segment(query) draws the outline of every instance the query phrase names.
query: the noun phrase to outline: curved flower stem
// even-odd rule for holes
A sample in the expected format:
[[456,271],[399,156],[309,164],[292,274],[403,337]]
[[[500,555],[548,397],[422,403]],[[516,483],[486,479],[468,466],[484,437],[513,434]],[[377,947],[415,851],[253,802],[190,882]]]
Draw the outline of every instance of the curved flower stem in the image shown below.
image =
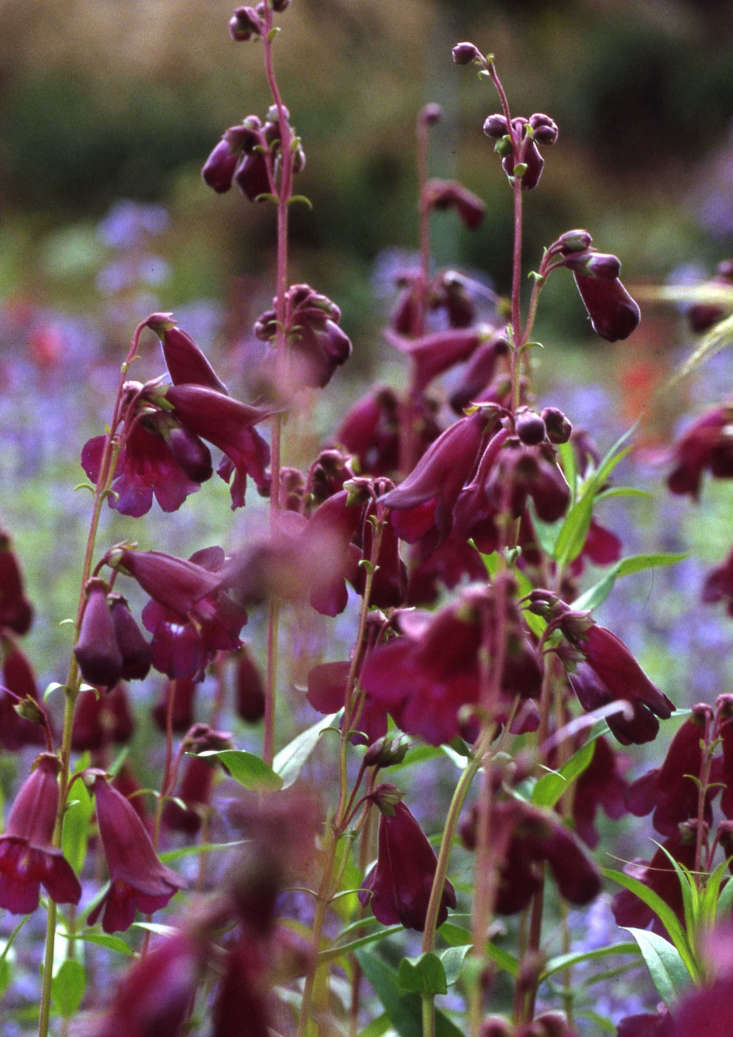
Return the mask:
[[[141,322],[135,330],[127,357],[122,365],[110,427],[105,440],[96,487],[83,561],[75,625],[74,642],[78,637],[86,599],[86,584],[90,577],[102,507],[113,479],[120,446],[116,432],[122,417],[125,381],[130,365],[136,357],[139,339],[146,322]],[[60,756],[61,764],[59,775],[59,804],[52,845],[60,848],[70,778],[71,746],[75,708],[82,682],[76,658],[72,652],[64,688],[65,700]],[[41,993],[39,1007],[39,1037],[47,1037],[50,1019],[51,991],[56,923],[56,904],[49,899]]]
[[[265,30],[263,41],[265,73],[278,115],[280,142],[279,184],[271,184],[277,195],[277,258],[275,308],[277,329],[275,338],[276,372],[286,366],[288,314],[287,295],[288,273],[288,225],[289,207],[292,194],[293,164],[293,135],[274,71],[272,46],[275,35],[273,28],[273,11],[269,3],[264,9]],[[268,617],[263,756],[265,762],[271,764],[274,757],[274,738],[280,602],[273,599],[270,603]],[[280,509],[280,493],[281,447],[283,416],[275,413],[271,420],[270,527],[274,529]]]
[[[434,950],[438,917],[447,875],[448,864],[459,817],[467,794],[473,780],[482,763],[484,754],[488,746],[488,738],[482,738],[479,748],[462,773],[456,786],[448,809],[427,910],[422,943],[422,953]],[[423,997],[422,1007],[423,1023],[423,1037],[435,1037],[435,1018],[433,996],[426,993]]]

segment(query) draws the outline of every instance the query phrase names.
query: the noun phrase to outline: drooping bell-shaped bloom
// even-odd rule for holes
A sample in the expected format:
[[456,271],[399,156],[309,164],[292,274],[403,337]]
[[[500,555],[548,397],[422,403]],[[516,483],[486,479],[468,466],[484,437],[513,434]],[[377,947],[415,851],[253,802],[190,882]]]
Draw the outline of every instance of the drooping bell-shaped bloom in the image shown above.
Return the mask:
[[567,612],[558,625],[583,656],[592,676],[581,666],[575,674],[570,676],[570,681],[584,708],[591,710],[618,700],[629,702],[634,716],[630,721],[620,715],[608,718],[609,725],[616,736],[624,744],[645,742],[654,738],[659,727],[655,718],[668,719],[675,706],[647,677],[626,646],[612,632],[563,606]]
[[245,404],[211,388],[201,385],[172,385],[166,390],[165,399],[173,408],[173,415],[191,432],[222,450],[226,456],[217,469],[221,478],[229,482],[233,508],[244,506],[247,475],[251,475],[260,491],[265,492],[269,485],[266,469],[269,459],[269,447],[253,426],[267,417],[272,411]]
[[133,923],[136,909],[149,914],[165,906],[178,889],[186,885],[176,873],[161,863],[156,854],[150,837],[141,819],[127,799],[102,777],[97,777],[94,782],[97,821],[110,876],[110,888],[86,921],[93,926],[101,914],[103,930],[109,933],[125,930]]
[[627,338],[638,327],[641,317],[640,308],[618,277],[612,280],[599,277],[591,277],[574,272],[573,276],[593,329],[598,335],[611,342]]
[[193,725],[195,718],[194,708],[198,681],[189,676],[169,679],[162,687],[160,697],[151,710],[151,715],[158,729],[165,733],[167,726],[168,711],[171,710],[171,723],[172,731],[179,734],[187,731]]
[[123,664],[122,655],[118,644],[113,620],[107,600],[109,587],[103,579],[93,578],[88,581],[86,588],[86,599],[77,642],[74,647],[74,652],[83,677],[87,683],[105,687],[112,687],[121,679]]
[[[361,903],[370,907],[375,917],[385,925],[400,923],[406,927],[420,931],[424,929],[427,909],[437,863],[435,853],[415,818],[401,801],[382,809],[379,825],[379,845],[377,862],[365,876],[359,896]],[[446,920],[448,907],[455,908],[457,903],[455,892],[451,883],[446,879],[437,922],[438,926]]]
[[16,914],[29,914],[38,907],[41,884],[54,902],[78,904],[81,896],[81,886],[61,851],[52,845],[52,841],[58,806],[58,773],[61,765],[55,754],[45,753],[38,757],[31,773],[22,786],[11,808],[4,834],[0,836],[0,906]]
[[728,614],[733,618],[733,551],[731,551],[725,561],[711,570],[707,575],[704,582],[701,598],[704,603],[709,604],[725,603]]
[[596,738],[592,761],[577,780],[572,801],[572,815],[576,832],[592,850],[598,845],[599,836],[595,826],[595,817],[598,807],[602,807],[608,817],[618,819],[628,812],[626,797],[628,786],[623,776],[623,762],[604,737]]
[[[631,812],[638,816],[643,816],[654,810],[652,821],[655,830],[668,837],[676,836],[679,824],[698,817],[699,801],[699,783],[703,759],[703,747],[706,736],[706,722],[712,715],[711,707],[699,703],[671,741],[665,760],[661,766],[645,773],[630,786],[627,799]],[[710,800],[717,790],[714,786],[706,791],[704,819],[707,823],[713,821]]]
[[72,736],[72,748],[76,751],[92,750],[97,751],[113,743],[124,743],[130,740],[134,731],[135,724],[127,692],[124,684],[120,682],[106,694],[100,694],[94,690],[83,691],[79,696],[75,712]]
[[[601,891],[600,876],[594,862],[584,853],[578,840],[557,815],[516,799],[495,803],[491,814],[492,840],[499,862],[499,878],[495,910],[503,914],[513,914],[525,908],[535,893],[543,887],[542,863],[547,862],[562,896],[571,903],[581,905],[589,903]],[[460,832],[463,843],[473,850],[476,844],[477,813],[475,806],[466,820],[460,824]]]
[[21,636],[27,633],[32,623],[33,608],[25,596],[21,571],[15,554],[12,549],[9,535],[0,528],[0,628],[5,627]]
[[441,210],[451,208],[455,209],[464,225],[469,229],[476,229],[481,223],[485,214],[485,205],[481,199],[459,182],[452,180],[431,179],[427,183],[425,188],[424,203],[427,208]]
[[[195,492],[212,474],[210,453],[203,442],[164,413],[150,413],[139,420],[133,420],[123,433],[123,445],[118,456],[112,486],[113,493],[107,498],[111,507],[123,514],[139,518],[150,510],[154,497],[163,511],[170,512],[177,510],[191,493]],[[82,449],[81,464],[90,480],[96,484],[99,478],[106,436],[99,436],[89,440]]]
[[[21,700],[25,698],[38,702],[38,692],[36,679],[30,663],[25,655],[10,638],[0,637],[0,651],[2,655],[2,684]],[[26,745],[40,745],[44,743],[44,734],[42,725],[20,716],[14,707],[17,700],[0,691],[0,746],[12,752]]]
[[184,803],[183,807],[173,800],[168,800],[165,804],[162,816],[163,823],[169,828],[185,832],[190,835],[195,834],[201,827],[203,819],[203,812],[210,804],[215,774],[215,765],[206,758],[191,756],[186,761],[183,774],[174,795]]
[[[298,381],[291,388],[306,386],[323,388],[327,385],[336,369],[348,359],[352,351],[352,342],[340,326],[341,314],[339,307],[323,294],[318,293],[307,284],[297,284],[290,287],[286,293],[288,324],[286,331],[287,340],[291,355],[288,359],[292,365],[291,376]],[[262,341],[270,342],[274,340],[278,331],[276,308],[261,314],[254,326],[254,334]],[[288,366],[283,364],[282,372],[288,371]]]
[[486,325],[472,327],[443,330],[426,334],[418,338],[404,338],[388,331],[386,336],[392,345],[411,358],[413,369],[413,388],[416,393],[423,392],[434,378],[465,360],[491,335],[493,329]]
[[171,313],[156,313],[147,318],[146,325],[159,336],[166,364],[173,384],[192,384],[206,386],[226,395],[227,389],[224,383],[219,379],[209,361],[190,336],[177,325]]
[[130,611],[126,600],[120,594],[113,594],[108,596],[116,640],[122,660],[122,678],[126,680],[144,679],[149,672],[152,656],[151,649]]
[[135,961],[119,985],[109,1008],[94,1030],[94,1037],[151,1037],[154,1033],[158,1037],[182,1037],[204,969],[208,945],[182,929],[158,942],[144,957]]
[[261,674],[247,646],[243,644],[236,661],[235,686],[235,708],[238,716],[248,723],[256,723],[264,717],[265,705],[265,693]]
[[[307,681],[307,699],[314,708],[324,714],[335,713],[344,706],[350,665],[347,661],[338,661],[318,664],[309,671]],[[357,731],[349,737],[354,744],[370,744],[387,734],[387,713],[383,705],[374,701],[367,691],[364,695],[356,725]]]
[[733,404],[727,403],[712,408],[695,420],[674,445],[672,455],[674,466],[667,479],[668,488],[675,494],[690,494],[694,499],[698,499],[704,471],[708,471],[716,478],[733,478]]
[[143,625],[152,633],[152,662],[154,667],[171,678],[186,677],[201,678],[204,668],[218,650],[234,650],[240,647],[239,632],[248,619],[245,610],[233,601],[225,591],[222,572],[226,559],[222,548],[212,547],[196,552],[189,561],[159,552],[142,552],[123,549],[115,564],[134,577],[152,599],[145,607],[142,614]]

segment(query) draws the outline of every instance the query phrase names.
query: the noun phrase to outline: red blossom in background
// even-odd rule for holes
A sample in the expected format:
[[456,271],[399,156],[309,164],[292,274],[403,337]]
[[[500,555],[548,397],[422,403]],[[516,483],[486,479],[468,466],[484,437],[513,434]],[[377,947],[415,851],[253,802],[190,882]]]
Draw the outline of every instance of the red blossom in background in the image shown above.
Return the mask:
[[11,541],[7,533],[0,529],[0,628],[5,627],[19,635],[25,635],[30,628],[33,617],[33,608],[24,593],[22,574],[16,557],[10,546]]

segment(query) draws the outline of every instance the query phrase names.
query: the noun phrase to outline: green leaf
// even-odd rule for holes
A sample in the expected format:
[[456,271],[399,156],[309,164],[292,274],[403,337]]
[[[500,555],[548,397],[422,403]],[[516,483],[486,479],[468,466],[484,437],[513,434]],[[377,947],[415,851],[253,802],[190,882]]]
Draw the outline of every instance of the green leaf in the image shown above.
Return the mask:
[[2,997],[12,981],[13,976],[13,972],[11,964],[7,958],[2,958],[0,961],[0,998]]
[[718,914],[718,907],[721,895],[720,891],[722,882],[727,876],[728,860],[720,862],[713,872],[707,878],[701,892],[700,913],[700,924],[706,928],[712,927]]
[[58,1014],[67,1019],[75,1015],[80,1006],[86,987],[86,980],[84,967],[82,963],[76,960],[66,958],[52,979],[51,992],[52,1002]]
[[361,1031],[361,1037],[382,1037],[389,1030],[391,1025],[389,1017],[387,1013],[383,1013],[366,1025]]
[[[393,1028],[400,1037],[422,1037],[422,999],[417,993],[403,993],[398,984],[395,970],[377,955],[370,951],[361,949],[355,954],[363,972],[374,989],[390,1020]],[[463,1037],[463,1032],[437,1009],[435,1015],[435,1037]]]
[[471,945],[461,945],[463,946],[450,947],[444,950],[440,953],[440,957],[443,967],[447,984],[449,987],[458,981],[460,976],[465,958],[471,949]]
[[72,786],[64,817],[63,824],[62,846],[63,854],[76,874],[80,874],[86,858],[89,824],[93,813],[94,805],[86,786],[82,780],[76,780]]
[[701,342],[691,355],[677,370],[666,384],[665,388],[671,387],[694,370],[702,362],[733,343],[733,314],[732,314],[714,325],[703,338]]
[[601,868],[601,874],[632,892],[640,898],[654,912],[664,925],[690,976],[697,983],[699,979],[699,971],[688,943],[686,935],[674,911],[660,896],[637,879],[616,870]]
[[637,943],[656,989],[662,999],[668,1007],[672,1006],[679,996],[690,984],[690,977],[677,949],[673,944],[656,933],[650,931],[632,927],[625,927]]
[[733,911],[733,879],[728,879],[728,881],[724,884],[717,903],[717,909],[716,913],[718,919],[727,919]]
[[611,487],[601,492],[596,495],[596,502],[600,502],[609,499],[620,497],[630,497],[650,500],[654,500],[654,493],[634,487],[619,486],[621,487]]
[[636,956],[640,953],[638,945],[630,942],[626,942],[584,952],[574,952],[558,955],[548,960],[540,976],[540,982],[556,973],[588,961],[595,960],[606,956],[620,954],[632,954]]
[[689,557],[689,551],[680,553],[662,553],[640,554],[620,560],[594,585],[583,593],[573,602],[571,608],[579,610],[591,610],[597,607],[607,598],[614,586],[616,580],[620,577],[657,567],[675,564]]
[[207,750],[198,754],[201,758],[216,757],[228,773],[240,784],[247,788],[254,789],[279,789],[283,783],[282,778],[259,757],[244,750],[225,749],[227,750]]
[[560,566],[564,566],[575,559],[580,554],[586,539],[591,520],[594,501],[597,493],[601,491],[610,473],[630,451],[631,447],[624,447],[624,443],[633,433],[636,426],[632,426],[610,449],[595,472],[583,483],[576,501],[570,507],[556,540],[554,557]]
[[382,940],[387,937],[404,931],[404,927],[400,925],[385,927],[380,926],[378,930],[346,943],[337,944],[320,952],[318,956],[319,963],[330,961],[340,958],[344,955],[352,953],[359,948]]
[[160,860],[165,863],[169,863],[187,856],[210,852],[235,849],[240,848],[245,845],[250,840],[235,840],[235,841],[223,843],[205,843],[181,847],[171,850],[162,852],[158,854]]
[[574,503],[577,495],[577,484],[578,478],[577,463],[574,446],[570,441],[556,446],[565,477],[571,491],[571,502]]
[[412,958],[405,957],[400,961],[397,977],[399,986],[403,990],[416,993],[437,995],[447,993],[447,986],[446,977],[442,962],[435,952],[431,951]]
[[337,725],[343,710],[336,713],[322,718],[316,723],[298,735],[282,749],[276,755],[273,762],[273,769],[282,780],[282,787],[286,788],[293,784],[299,775],[304,764],[318,743],[322,732],[329,728]]
[[552,808],[572,784],[586,769],[591,763],[595,750],[595,738],[588,741],[575,752],[559,771],[552,771],[543,775],[536,783],[532,792],[532,803],[537,806]]
[[108,950],[127,956],[134,956],[134,952],[122,938],[107,933],[85,932],[75,933],[75,938],[103,947]]

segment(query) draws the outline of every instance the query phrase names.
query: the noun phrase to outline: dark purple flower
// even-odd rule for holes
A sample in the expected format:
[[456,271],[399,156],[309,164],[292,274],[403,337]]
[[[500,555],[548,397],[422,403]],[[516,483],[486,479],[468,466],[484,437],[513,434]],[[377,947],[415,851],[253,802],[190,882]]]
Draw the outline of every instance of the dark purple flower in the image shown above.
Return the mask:
[[265,707],[265,692],[263,682],[258,668],[247,646],[243,644],[236,659],[235,691],[235,706],[237,715],[247,723],[256,723],[264,717]]
[[480,198],[457,181],[432,179],[426,183],[424,202],[427,209],[440,209],[455,208],[461,220],[468,229],[476,229],[481,223],[485,214],[485,205]]
[[143,609],[142,618],[145,628],[152,633],[152,665],[170,678],[187,677],[201,678],[204,668],[218,650],[234,650],[240,647],[239,632],[247,620],[247,613],[224,591],[224,569],[226,558],[221,548],[212,547],[196,552],[188,561],[158,552],[123,551],[116,565],[135,578],[152,599]]
[[[666,840],[656,851],[650,861],[639,861],[627,867],[629,874],[643,883],[661,897],[675,912],[680,920],[684,920],[683,898],[679,879],[667,852],[679,863],[690,869],[695,867],[695,834],[693,826],[683,826],[681,830]],[[665,932],[654,911],[643,901],[629,890],[624,889],[613,897],[612,908],[617,925],[645,928],[653,921],[655,930]]]
[[204,386],[227,395],[227,388],[216,374],[207,358],[189,336],[175,322],[171,313],[156,313],[147,318],[146,325],[158,335],[160,339],[167,368],[174,384],[192,384]]
[[110,888],[86,920],[92,926],[103,912],[102,925],[106,933],[125,930],[133,923],[136,909],[149,914],[165,906],[177,890],[186,885],[173,871],[162,864],[158,858],[149,835],[141,819],[126,798],[109,784],[104,777],[97,777],[94,783],[97,821],[110,876]]
[[473,327],[443,330],[423,335],[418,338],[402,338],[388,331],[386,336],[392,345],[410,357],[413,363],[413,391],[420,394],[433,379],[455,365],[467,359],[485,342],[492,331],[486,324]]
[[94,1030],[94,1037],[151,1037],[154,1033],[158,1037],[180,1037],[190,1013],[198,984],[203,972],[207,951],[207,943],[198,941],[182,929],[161,941],[133,964],[119,985],[109,1008]]
[[[44,735],[42,725],[20,716],[14,707],[16,700],[6,693],[0,692],[0,744],[3,748],[12,752],[26,745],[40,745],[44,743]],[[36,680],[32,667],[24,654],[9,638],[0,637],[0,648],[3,657],[2,668],[2,683],[21,700],[27,698],[38,703],[38,692]]]
[[649,680],[624,644],[610,631],[568,610],[565,618],[560,621],[560,627],[568,638],[581,652],[592,675],[581,666],[569,679],[584,709],[592,710],[616,700],[628,701],[633,711],[633,717],[630,721],[620,715],[608,717],[609,726],[622,744],[646,742],[654,738],[659,727],[655,717],[667,719],[675,708],[672,702]]
[[[307,681],[307,699],[314,708],[324,714],[335,713],[344,706],[350,665],[346,660],[319,664],[309,670]],[[371,744],[387,733],[387,714],[383,706],[375,702],[367,691],[364,696],[356,724],[359,733],[353,733],[349,739],[355,744]]]
[[[541,889],[543,880],[542,863],[547,862],[562,896],[571,903],[583,905],[594,899],[601,890],[600,877],[594,862],[585,854],[576,838],[557,815],[514,799],[495,804],[492,809],[491,821],[494,850],[500,862],[496,909],[500,914],[513,914],[525,908],[535,893]],[[470,850],[476,847],[477,810],[475,806],[460,827],[461,838]]]
[[19,564],[12,549],[9,535],[0,528],[0,628],[5,627],[22,636],[28,632],[32,623],[33,609],[24,594],[23,581]]
[[179,785],[175,792],[176,798],[182,800],[183,806],[171,799],[165,803],[162,816],[163,823],[169,828],[193,835],[201,828],[204,810],[209,808],[216,769],[214,763],[207,758],[192,756],[187,759]]
[[[670,837],[675,836],[681,823],[698,816],[699,791],[698,782],[701,772],[703,753],[701,745],[706,736],[706,720],[712,713],[711,708],[704,704],[698,704],[673,738],[662,766],[646,773],[635,781],[629,789],[627,799],[630,811],[638,816],[642,816],[654,809],[653,820],[654,828],[663,835]],[[710,798],[718,789],[707,789],[705,809],[705,819],[709,824],[712,820]]]
[[703,472],[708,469],[715,478],[733,478],[733,405],[722,404],[706,412],[691,425],[676,443],[673,449],[674,468],[667,478],[668,489],[675,494],[689,493],[694,499],[698,499]]
[[246,1032],[249,1037],[267,1037],[271,1034],[267,1001],[268,990],[262,951],[252,940],[242,937],[226,955],[224,973],[219,986],[213,1008],[213,1024],[212,1037],[241,1037],[243,1020],[246,1020]]
[[[341,312],[338,306],[327,297],[316,292],[307,284],[296,284],[287,289],[286,298],[288,319],[286,334],[289,350],[287,356],[274,363],[275,374],[288,376],[294,389],[306,386],[323,388],[327,385],[336,369],[348,359],[352,351],[352,343],[340,326]],[[277,314],[274,307],[260,316],[254,326],[254,333],[261,341],[272,342],[277,337]]]
[[678,1033],[671,1015],[667,1011],[665,1006],[661,1013],[643,1013],[625,1017],[619,1021],[616,1037],[683,1037]]
[[151,648],[131,614],[126,600],[120,594],[112,594],[108,596],[115,636],[122,660],[122,678],[126,680],[144,679],[149,671],[152,657]]
[[[163,686],[159,700],[151,710],[151,714],[156,725],[161,731],[165,732],[167,727],[167,717],[170,706],[172,713],[172,730],[176,733],[184,733],[194,724],[194,705],[198,681],[190,676],[169,679]],[[173,696],[173,704],[169,703]]]
[[574,273],[573,276],[580,295],[587,311],[594,331],[603,338],[612,342],[627,338],[637,327],[641,318],[640,308],[619,279],[610,279]]
[[627,813],[626,793],[628,786],[622,774],[624,760],[612,749],[604,737],[596,738],[593,759],[577,780],[572,801],[572,815],[576,832],[590,848],[594,849],[598,845],[599,837],[595,827],[595,814],[600,805],[608,817],[616,819]]
[[86,588],[86,600],[77,641],[74,647],[74,652],[84,680],[91,684],[106,687],[113,687],[121,679],[123,662],[110,609],[107,602],[108,586],[104,579],[94,578],[88,581]]
[[[390,520],[398,535],[409,542],[413,542],[434,526],[443,540],[450,529],[453,508],[464,484],[472,475],[487,424],[487,416],[479,410],[457,421],[442,433],[427,449],[410,473],[401,484],[383,496],[381,502],[398,514],[392,514]],[[417,517],[416,510],[424,505],[424,515],[420,515],[417,527],[409,521]]]
[[[407,928],[423,931],[437,861],[434,851],[411,812],[401,801],[382,809],[379,824],[379,842],[377,862],[365,876],[359,896],[361,903],[370,907],[375,917],[385,925],[400,923]],[[455,908],[457,903],[453,885],[446,879],[437,921],[438,926],[446,920],[448,907]]]
[[[140,517],[149,511],[154,497],[164,512],[176,511],[190,494],[197,491],[201,483],[211,476],[211,459],[208,449],[197,437],[161,412],[155,412],[133,421],[131,427],[123,433],[123,445],[119,453],[111,488],[113,492],[108,498],[109,506],[123,514]],[[98,436],[88,441],[82,450],[81,463],[89,479],[96,484],[99,477],[106,436]]]
[[124,684],[118,683],[106,694],[100,694],[94,690],[83,691],[79,696],[75,712],[72,736],[72,748],[76,751],[92,750],[97,751],[113,743],[123,743],[130,740],[134,731],[135,724],[126,689]]
[[[701,333],[707,330],[723,318],[726,314],[726,307],[713,303],[700,302],[691,305],[687,311],[687,318],[692,329],[696,333]],[[727,259],[718,264],[716,275],[706,283],[710,286],[721,286],[730,287],[733,283],[733,260]]]
[[54,902],[78,904],[81,896],[81,887],[73,871],[60,850],[52,845],[58,805],[58,774],[61,764],[55,755],[44,753],[37,758],[31,773],[22,786],[10,810],[5,831],[0,837],[0,906],[16,914],[30,914],[38,907],[41,884]]
[[702,599],[704,603],[711,604],[725,602],[728,614],[733,618],[733,549],[724,563],[712,569],[707,575],[703,586]]
[[173,408],[173,414],[188,431],[218,447],[226,456],[218,468],[218,473],[227,483],[234,472],[231,488],[232,508],[243,507],[247,475],[251,475],[260,491],[266,492],[270,484],[265,470],[269,459],[269,447],[253,426],[267,417],[271,411],[250,406],[206,386],[187,384],[172,386],[166,390],[165,399]]

